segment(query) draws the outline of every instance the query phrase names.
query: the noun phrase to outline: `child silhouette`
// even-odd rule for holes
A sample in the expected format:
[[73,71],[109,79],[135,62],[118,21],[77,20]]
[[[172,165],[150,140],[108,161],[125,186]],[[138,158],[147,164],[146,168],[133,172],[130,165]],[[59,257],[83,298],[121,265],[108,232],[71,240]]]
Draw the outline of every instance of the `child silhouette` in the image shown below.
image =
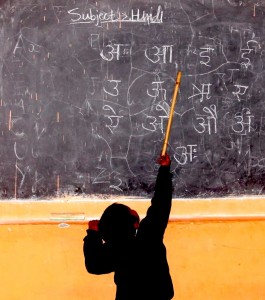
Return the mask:
[[116,285],[116,300],[169,300],[173,298],[174,292],[166,256],[166,250],[163,240],[164,233],[168,223],[172,200],[172,177],[170,171],[171,160],[168,154],[160,157],[158,161],[160,165],[157,176],[154,195],[151,201],[151,205],[148,209],[145,217],[140,223],[137,212],[122,204],[115,203],[106,208],[99,220],[93,220],[89,222],[89,226],[86,237],[84,239],[84,249],[85,265],[88,272],[94,274],[103,274],[114,272],[114,281]]

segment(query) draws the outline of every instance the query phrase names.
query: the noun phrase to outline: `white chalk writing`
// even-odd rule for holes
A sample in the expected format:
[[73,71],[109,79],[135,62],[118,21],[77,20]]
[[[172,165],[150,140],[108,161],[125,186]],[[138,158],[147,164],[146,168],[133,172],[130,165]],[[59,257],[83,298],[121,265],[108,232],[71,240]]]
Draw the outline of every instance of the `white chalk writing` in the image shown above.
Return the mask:
[[113,133],[116,128],[118,127],[120,118],[123,118],[123,116],[118,116],[114,109],[110,106],[108,105],[104,105],[103,108],[103,110],[109,111],[113,114],[109,115],[103,115],[108,118],[110,122],[110,124],[106,124],[106,127]]
[[188,98],[193,98],[198,96],[199,97],[199,101],[202,102],[206,99],[207,100],[209,100],[211,98],[210,93],[210,88],[211,84],[201,84],[201,89],[199,88],[194,84],[192,84],[193,86],[193,95]]
[[206,116],[199,116],[196,118],[198,123],[198,125],[194,124],[194,128],[199,134],[206,132],[210,135],[213,133],[217,133],[217,122],[216,124],[217,117],[216,106],[214,105],[210,105],[210,107],[204,107],[203,110],[206,113],[210,115]]
[[153,63],[159,63],[157,62],[168,63],[166,62],[172,63],[172,56],[173,46],[171,45],[163,45],[165,46],[157,47],[159,46],[154,46],[145,50],[145,57]]
[[151,24],[158,24],[163,22],[163,11],[161,6],[159,5],[156,12],[152,12],[140,11],[140,9],[131,9],[130,13],[128,14],[119,10],[117,11],[111,10],[108,12],[104,12],[96,10],[90,9],[86,12],[80,12],[80,9],[77,7],[67,11],[71,18],[70,24],[93,24],[96,26],[101,26],[105,23],[142,23],[150,25]]
[[131,54],[131,46],[128,44],[109,44],[105,46],[106,50],[101,50],[100,55],[103,59],[107,61],[111,61],[114,59],[118,60],[123,56],[130,56]]
[[175,149],[174,158],[180,165],[184,165],[188,163],[188,162],[192,162],[197,156],[196,157],[197,150],[197,146],[195,143],[194,145],[180,146]]

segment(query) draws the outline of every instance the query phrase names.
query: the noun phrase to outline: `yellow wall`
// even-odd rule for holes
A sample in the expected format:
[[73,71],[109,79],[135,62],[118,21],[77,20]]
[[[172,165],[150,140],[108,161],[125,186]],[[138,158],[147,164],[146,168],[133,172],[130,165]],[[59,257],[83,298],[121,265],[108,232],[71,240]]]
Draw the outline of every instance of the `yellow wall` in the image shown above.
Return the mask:
[[[168,258],[175,289],[175,299],[184,300],[219,300],[239,299],[254,300],[265,299],[265,219],[263,215],[265,200],[261,198],[253,199],[249,198],[235,199],[237,198],[225,199],[193,200],[175,200],[173,205],[171,219],[166,232],[165,241],[168,251]],[[115,287],[113,283],[113,274],[100,276],[91,275],[87,273],[84,266],[82,250],[82,240],[85,234],[87,220],[99,216],[104,208],[116,199],[108,201],[96,200],[92,201],[78,200],[76,198],[59,201],[44,201],[38,202],[22,201],[0,202],[1,219],[0,236],[0,260],[1,280],[0,299],[13,300],[45,299],[54,300],[91,300],[114,299]],[[138,211],[143,216],[150,201],[129,201],[125,202]]]

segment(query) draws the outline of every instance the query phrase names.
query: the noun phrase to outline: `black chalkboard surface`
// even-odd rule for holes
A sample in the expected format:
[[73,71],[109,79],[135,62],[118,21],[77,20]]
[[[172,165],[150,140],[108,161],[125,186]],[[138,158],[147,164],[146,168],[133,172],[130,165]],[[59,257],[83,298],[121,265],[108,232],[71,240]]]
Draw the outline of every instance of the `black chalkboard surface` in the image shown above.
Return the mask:
[[138,196],[148,197],[152,194],[158,167],[155,162],[161,152],[177,71],[183,72],[176,106],[168,151],[172,158],[174,197],[203,197],[251,194],[255,195],[264,194],[265,174],[265,2],[261,0],[177,0],[161,1],[141,0],[137,1],[107,0],[100,1],[88,0],[11,0],[1,1],[0,16],[0,198],[40,198],[66,194],[88,194]]

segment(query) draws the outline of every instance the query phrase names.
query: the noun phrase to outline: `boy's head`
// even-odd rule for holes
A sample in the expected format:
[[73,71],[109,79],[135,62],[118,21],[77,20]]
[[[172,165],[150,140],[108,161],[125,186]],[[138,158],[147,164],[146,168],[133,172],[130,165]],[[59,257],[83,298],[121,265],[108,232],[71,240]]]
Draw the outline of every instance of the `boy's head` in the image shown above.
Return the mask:
[[135,236],[136,230],[139,226],[139,216],[136,211],[132,210],[127,206],[122,204],[114,203],[106,208],[101,217],[98,226],[99,232],[101,236],[105,242],[118,243],[131,239]]

